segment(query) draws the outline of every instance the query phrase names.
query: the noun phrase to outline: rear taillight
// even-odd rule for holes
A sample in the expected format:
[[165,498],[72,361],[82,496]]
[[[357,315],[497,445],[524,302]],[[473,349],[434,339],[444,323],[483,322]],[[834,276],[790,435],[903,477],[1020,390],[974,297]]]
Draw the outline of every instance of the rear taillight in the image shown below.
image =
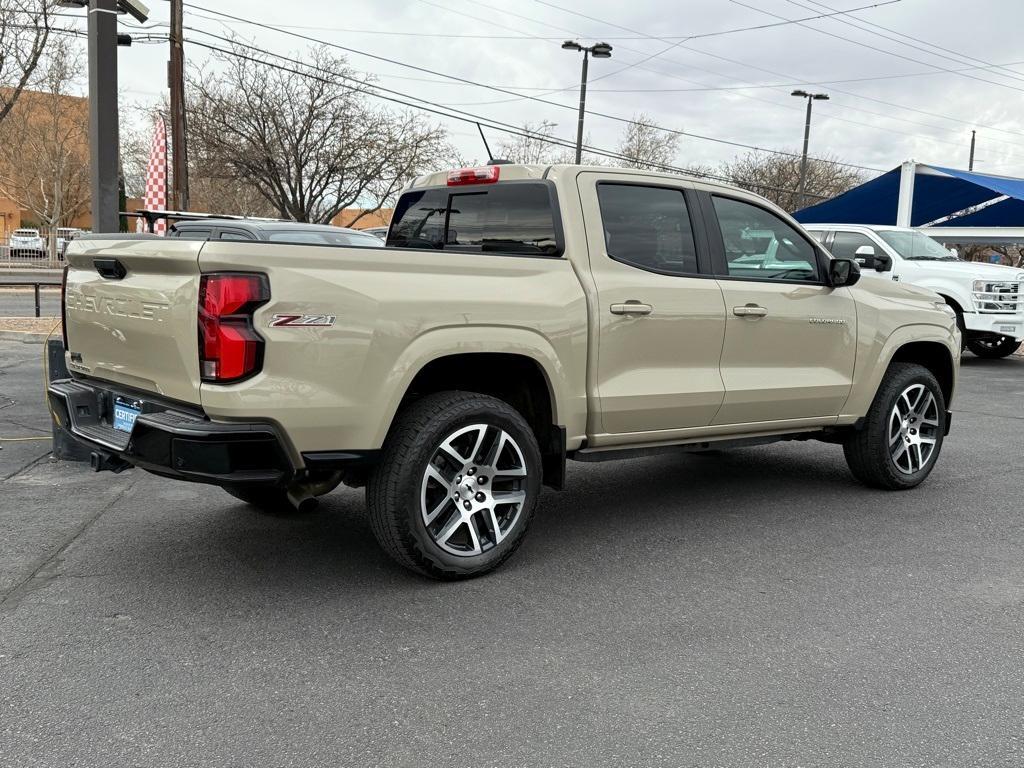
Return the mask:
[[201,276],[198,315],[199,350],[201,378],[205,381],[223,383],[237,381],[258,372],[262,364],[264,341],[253,328],[253,311],[271,298],[265,274],[215,273]]
[[67,280],[69,267],[66,265],[63,269],[62,275],[61,292],[61,320],[63,344],[65,351],[69,349],[67,330],[66,296],[67,290]]
[[500,166],[484,166],[486,167],[466,168],[450,171],[447,177],[447,186],[456,186],[486,183],[493,183],[498,181],[500,173]]

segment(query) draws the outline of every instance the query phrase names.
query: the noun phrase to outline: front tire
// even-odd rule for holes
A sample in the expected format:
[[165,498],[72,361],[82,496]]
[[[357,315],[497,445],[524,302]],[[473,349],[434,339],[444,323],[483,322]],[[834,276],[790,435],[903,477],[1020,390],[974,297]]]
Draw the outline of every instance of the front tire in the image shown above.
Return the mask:
[[383,549],[401,565],[432,578],[451,580],[478,576],[499,567],[519,547],[531,521],[541,486],[542,460],[535,435],[520,413],[503,401],[488,396],[462,392],[442,392],[426,396],[400,412],[384,445],[383,456],[367,483],[367,507],[372,530]]
[[916,487],[929,475],[941,451],[946,425],[946,406],[943,392],[933,374],[923,366],[909,363],[892,363],[883,379],[861,430],[854,433],[844,442],[844,451],[850,470],[858,480],[868,486],[890,490],[903,490]]
[[1017,351],[1023,342],[1017,341],[1011,337],[999,337],[995,339],[985,338],[971,339],[966,342],[967,348],[978,357],[990,359],[996,359],[1005,357]]

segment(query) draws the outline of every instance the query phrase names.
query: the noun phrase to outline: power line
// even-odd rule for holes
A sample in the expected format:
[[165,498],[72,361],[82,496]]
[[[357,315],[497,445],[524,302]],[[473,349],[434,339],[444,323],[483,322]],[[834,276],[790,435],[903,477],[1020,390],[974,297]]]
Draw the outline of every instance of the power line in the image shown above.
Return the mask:
[[[867,123],[831,114],[821,115],[821,119],[835,121],[879,131],[905,136],[916,139],[923,138],[918,135],[872,123]],[[892,115],[887,113],[883,114],[862,108],[839,104],[832,106],[861,112],[875,116],[928,128],[934,130],[951,132],[952,129],[921,123]],[[476,4],[508,15],[555,29],[559,29],[569,32],[564,28],[560,27],[509,11],[503,8],[497,8],[479,0],[475,0]],[[733,89],[739,97],[771,105],[776,107],[793,111],[803,111],[799,108],[794,107],[771,100],[757,97],[742,92],[742,88]],[[419,1],[471,19],[499,26],[503,25],[465,12],[439,5],[429,0],[419,0]],[[487,106],[508,103],[521,100],[524,96],[511,99],[493,100],[455,103],[450,106]],[[647,66],[639,66],[639,68],[660,75],[670,77],[699,85],[703,84],[671,72],[653,69]],[[741,66],[748,66],[741,62],[707,53],[687,46],[686,50],[699,54],[723,59]],[[928,140],[959,147],[961,142],[941,139],[929,136]],[[723,73],[705,68],[688,66],[721,77],[729,77]],[[623,27],[604,20],[597,21],[629,31],[635,31],[627,27]],[[802,80],[794,85],[805,86],[823,83],[812,83]],[[569,13],[583,16],[589,19],[595,18],[566,9],[562,9]],[[665,38],[648,36],[645,38],[666,42]],[[668,62],[682,64],[676,60],[663,57]],[[635,49],[619,46],[626,50],[641,53]],[[790,77],[779,73],[772,73],[784,77]],[[559,7],[549,3],[545,3],[553,7]],[[793,87],[788,84],[787,88]],[[769,72],[772,70],[763,70]]]
[[[280,30],[268,24],[245,19],[186,2],[186,7],[199,10],[236,21],[241,21],[284,34],[296,37],[316,44],[323,45],[417,71],[446,78],[466,84],[534,101],[559,108],[575,111],[575,107],[569,105],[515,92],[511,90],[481,83],[455,75],[440,72],[386,57],[352,48],[299,33]],[[652,124],[653,129],[668,133],[745,149],[793,157],[798,157],[796,153],[770,149],[740,142],[717,138]],[[631,119],[587,109],[586,114],[626,124],[634,123]],[[883,169],[836,161],[828,161],[843,166],[864,170],[881,172]],[[810,158],[818,160],[822,158]]]
[[[576,147],[573,142],[534,132],[493,119],[454,109],[414,96],[367,83],[356,78],[319,67],[312,67],[304,62],[201,30],[187,28],[222,40],[232,45],[255,51],[264,56],[270,56],[304,68],[326,73],[334,78],[352,81],[358,84],[358,90],[376,98],[467,123],[482,124],[490,129],[569,149]],[[269,62],[264,59],[189,38],[188,43],[228,56],[232,56],[328,84],[335,84],[335,80],[307,71]],[[731,183],[728,177],[660,163],[652,163],[657,169]],[[621,160],[628,160],[628,156],[590,145],[583,145],[589,154]],[[797,191],[773,185],[751,182],[747,184],[758,189],[792,193]],[[807,194],[818,199],[826,199],[825,195]],[[382,95],[382,93],[396,94],[404,98]],[[422,103],[411,103],[408,98]]]
[[[1024,133],[989,126],[985,126],[969,121],[962,120],[886,101],[839,89],[832,89],[837,92],[852,96],[856,98],[876,102],[886,106],[919,113],[934,117],[939,117],[966,125],[974,126],[1016,135],[1024,135]],[[738,60],[704,51],[690,46],[683,46],[689,51],[705,56],[721,60],[733,64],[760,71],[779,77],[791,78],[792,76],[787,74]],[[639,33],[639,30],[634,29],[572,10],[558,5],[548,0],[534,0],[538,3],[564,12],[573,15],[630,32]],[[910,121],[887,114],[883,115],[859,108],[848,106],[844,108],[852,109],[879,116],[910,123]],[[749,98],[789,109],[797,110],[797,107],[790,107],[767,100],[738,93],[742,97]],[[832,115],[822,116],[828,119],[837,120],[860,125],[865,124]],[[526,20],[532,20],[527,17],[500,9],[495,9]],[[867,126],[894,133],[901,134],[902,132],[877,126]],[[796,78],[792,78],[799,80],[802,85],[813,85],[813,82]],[[648,39],[661,40],[657,35],[647,35]],[[728,76],[707,69],[703,70],[724,77]],[[666,60],[679,64],[683,63],[673,59]],[[479,0],[475,0],[478,5],[486,5]],[[671,73],[660,73],[670,76],[676,76]],[[930,137],[926,137],[930,140],[943,141]],[[936,126],[929,126],[942,131]],[[844,107],[838,104],[834,106]]]

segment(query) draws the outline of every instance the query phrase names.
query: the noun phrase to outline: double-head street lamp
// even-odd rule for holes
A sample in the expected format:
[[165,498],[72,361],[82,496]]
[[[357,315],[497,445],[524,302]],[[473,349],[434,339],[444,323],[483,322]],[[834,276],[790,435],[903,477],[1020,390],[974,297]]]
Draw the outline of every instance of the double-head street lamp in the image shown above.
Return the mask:
[[830,95],[823,93],[810,93],[803,90],[794,90],[790,95],[807,99],[805,127],[800,171],[799,192],[797,209],[803,209],[805,202],[805,191],[808,155],[808,148],[812,109],[812,104],[814,100],[828,100]]
[[580,45],[577,41],[566,40],[562,45],[563,49],[583,52],[578,121],[578,125],[575,160],[577,164],[581,163],[587,79],[588,67],[588,58],[591,54],[595,58],[610,58],[613,49],[611,45],[604,42],[600,42],[588,47]]

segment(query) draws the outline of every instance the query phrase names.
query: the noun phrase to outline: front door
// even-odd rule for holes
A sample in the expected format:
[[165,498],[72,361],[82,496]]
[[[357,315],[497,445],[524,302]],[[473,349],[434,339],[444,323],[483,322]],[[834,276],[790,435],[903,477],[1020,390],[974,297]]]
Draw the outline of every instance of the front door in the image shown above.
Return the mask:
[[726,389],[723,405],[713,421],[715,425],[748,424],[801,419],[819,419],[836,416],[849,396],[854,368],[857,318],[854,301],[848,288],[831,289],[825,282],[826,258],[811,241],[780,216],[752,200],[715,194],[702,197],[716,268],[725,301],[727,322],[720,368]]
[[711,273],[710,261],[703,235],[692,226],[691,217],[699,217],[699,207],[688,183],[622,174],[621,180],[609,181],[607,175],[579,174],[592,274],[598,299],[595,308],[598,341],[594,386],[601,421],[590,424],[592,434],[648,433],[709,425],[722,403],[724,392],[719,363],[725,329],[724,303],[721,289]]

